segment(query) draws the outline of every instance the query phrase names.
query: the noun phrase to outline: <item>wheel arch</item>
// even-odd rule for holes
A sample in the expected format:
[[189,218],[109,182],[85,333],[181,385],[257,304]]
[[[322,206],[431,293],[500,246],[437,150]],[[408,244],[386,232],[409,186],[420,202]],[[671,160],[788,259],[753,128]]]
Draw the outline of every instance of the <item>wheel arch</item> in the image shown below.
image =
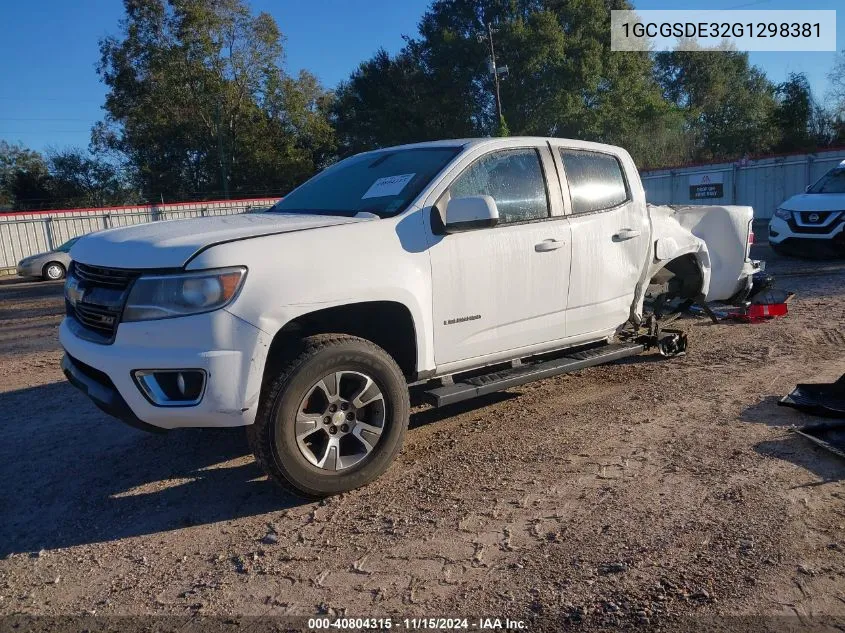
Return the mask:
[[399,301],[375,300],[334,306],[302,313],[289,321],[275,333],[269,347],[264,369],[264,384],[286,360],[300,349],[302,339],[308,336],[331,333],[346,334],[366,339],[380,346],[396,361],[406,378],[413,380],[417,379],[418,357],[418,332],[410,309]]
[[678,290],[680,298],[693,299],[706,294],[709,277],[706,273],[706,269],[702,260],[696,252],[688,252],[676,256],[665,262],[661,262],[661,266],[655,270],[651,276],[651,282],[659,282],[663,276],[678,279],[680,283]]
[[701,295],[706,296],[709,291],[711,275],[711,263],[706,244],[689,233],[681,233],[678,240],[673,237],[661,238],[655,241],[650,253],[653,258],[639,284],[635,301],[632,307],[631,322],[638,325],[642,320],[643,306],[647,289],[663,273],[668,270],[669,276],[681,276],[685,298],[695,298]]

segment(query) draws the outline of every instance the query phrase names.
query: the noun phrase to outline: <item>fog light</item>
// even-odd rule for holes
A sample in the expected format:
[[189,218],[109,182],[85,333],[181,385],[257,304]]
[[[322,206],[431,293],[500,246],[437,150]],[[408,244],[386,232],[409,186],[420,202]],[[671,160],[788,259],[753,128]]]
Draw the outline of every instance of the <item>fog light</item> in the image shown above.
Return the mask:
[[139,389],[150,402],[157,406],[193,406],[200,402],[204,393],[206,381],[206,372],[201,369],[163,369],[159,370],[135,370],[132,375]]

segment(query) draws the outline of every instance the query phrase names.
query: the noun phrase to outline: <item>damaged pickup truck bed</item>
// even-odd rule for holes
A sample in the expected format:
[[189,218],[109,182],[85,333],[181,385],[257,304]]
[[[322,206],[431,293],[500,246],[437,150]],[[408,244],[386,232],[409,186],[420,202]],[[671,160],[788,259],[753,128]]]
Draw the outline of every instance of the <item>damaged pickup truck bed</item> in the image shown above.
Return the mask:
[[648,206],[636,167],[625,149],[552,137],[438,141],[384,149],[353,156],[316,175],[265,213],[156,223],[102,231],[77,241],[66,285],[67,316],[60,327],[64,374],[102,409],[131,424],[152,430],[191,426],[245,426],[258,461],[275,481],[308,496],[330,495],[362,485],[384,472],[400,449],[409,419],[409,383],[420,383],[426,399],[440,405],[640,353],[650,341],[619,334],[642,329],[645,293],[656,293],[659,299],[728,300],[748,293],[755,264],[749,259],[752,211],[749,207],[710,206],[673,208]]
[[752,275],[761,269],[761,262],[750,260],[750,251],[753,240],[752,223],[754,210],[748,206],[692,205],[672,207],[648,205],[655,245],[654,256],[646,275],[653,284],[667,284],[665,299],[674,296],[705,301],[741,302],[751,289]]

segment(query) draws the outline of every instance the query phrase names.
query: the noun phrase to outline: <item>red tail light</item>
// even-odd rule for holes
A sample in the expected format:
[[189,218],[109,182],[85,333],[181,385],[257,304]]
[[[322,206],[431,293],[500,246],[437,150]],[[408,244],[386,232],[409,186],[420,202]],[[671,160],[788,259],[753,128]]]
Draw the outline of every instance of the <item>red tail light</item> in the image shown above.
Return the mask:
[[745,259],[746,261],[750,260],[752,246],[754,243],[753,220],[748,222],[747,240],[746,247],[746,254]]

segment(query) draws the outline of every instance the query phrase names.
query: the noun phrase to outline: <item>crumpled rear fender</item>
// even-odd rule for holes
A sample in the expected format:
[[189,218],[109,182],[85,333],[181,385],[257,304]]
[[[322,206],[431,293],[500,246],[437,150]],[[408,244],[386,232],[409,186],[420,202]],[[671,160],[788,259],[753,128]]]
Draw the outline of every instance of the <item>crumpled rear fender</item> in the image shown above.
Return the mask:
[[757,268],[750,259],[750,250],[749,237],[754,212],[752,207],[745,205],[685,205],[673,208],[677,221],[695,236],[705,241],[708,247],[710,259],[710,282],[706,297],[707,301],[728,301],[744,287],[750,287],[751,277]]
[[650,281],[656,274],[670,262],[683,256],[692,255],[695,259],[701,272],[702,283],[701,294],[706,296],[709,290],[711,275],[711,263],[710,256],[706,243],[680,224],[676,218],[674,209],[667,206],[648,205],[652,239],[647,257],[631,309],[631,321],[636,324],[641,323],[644,297]]

